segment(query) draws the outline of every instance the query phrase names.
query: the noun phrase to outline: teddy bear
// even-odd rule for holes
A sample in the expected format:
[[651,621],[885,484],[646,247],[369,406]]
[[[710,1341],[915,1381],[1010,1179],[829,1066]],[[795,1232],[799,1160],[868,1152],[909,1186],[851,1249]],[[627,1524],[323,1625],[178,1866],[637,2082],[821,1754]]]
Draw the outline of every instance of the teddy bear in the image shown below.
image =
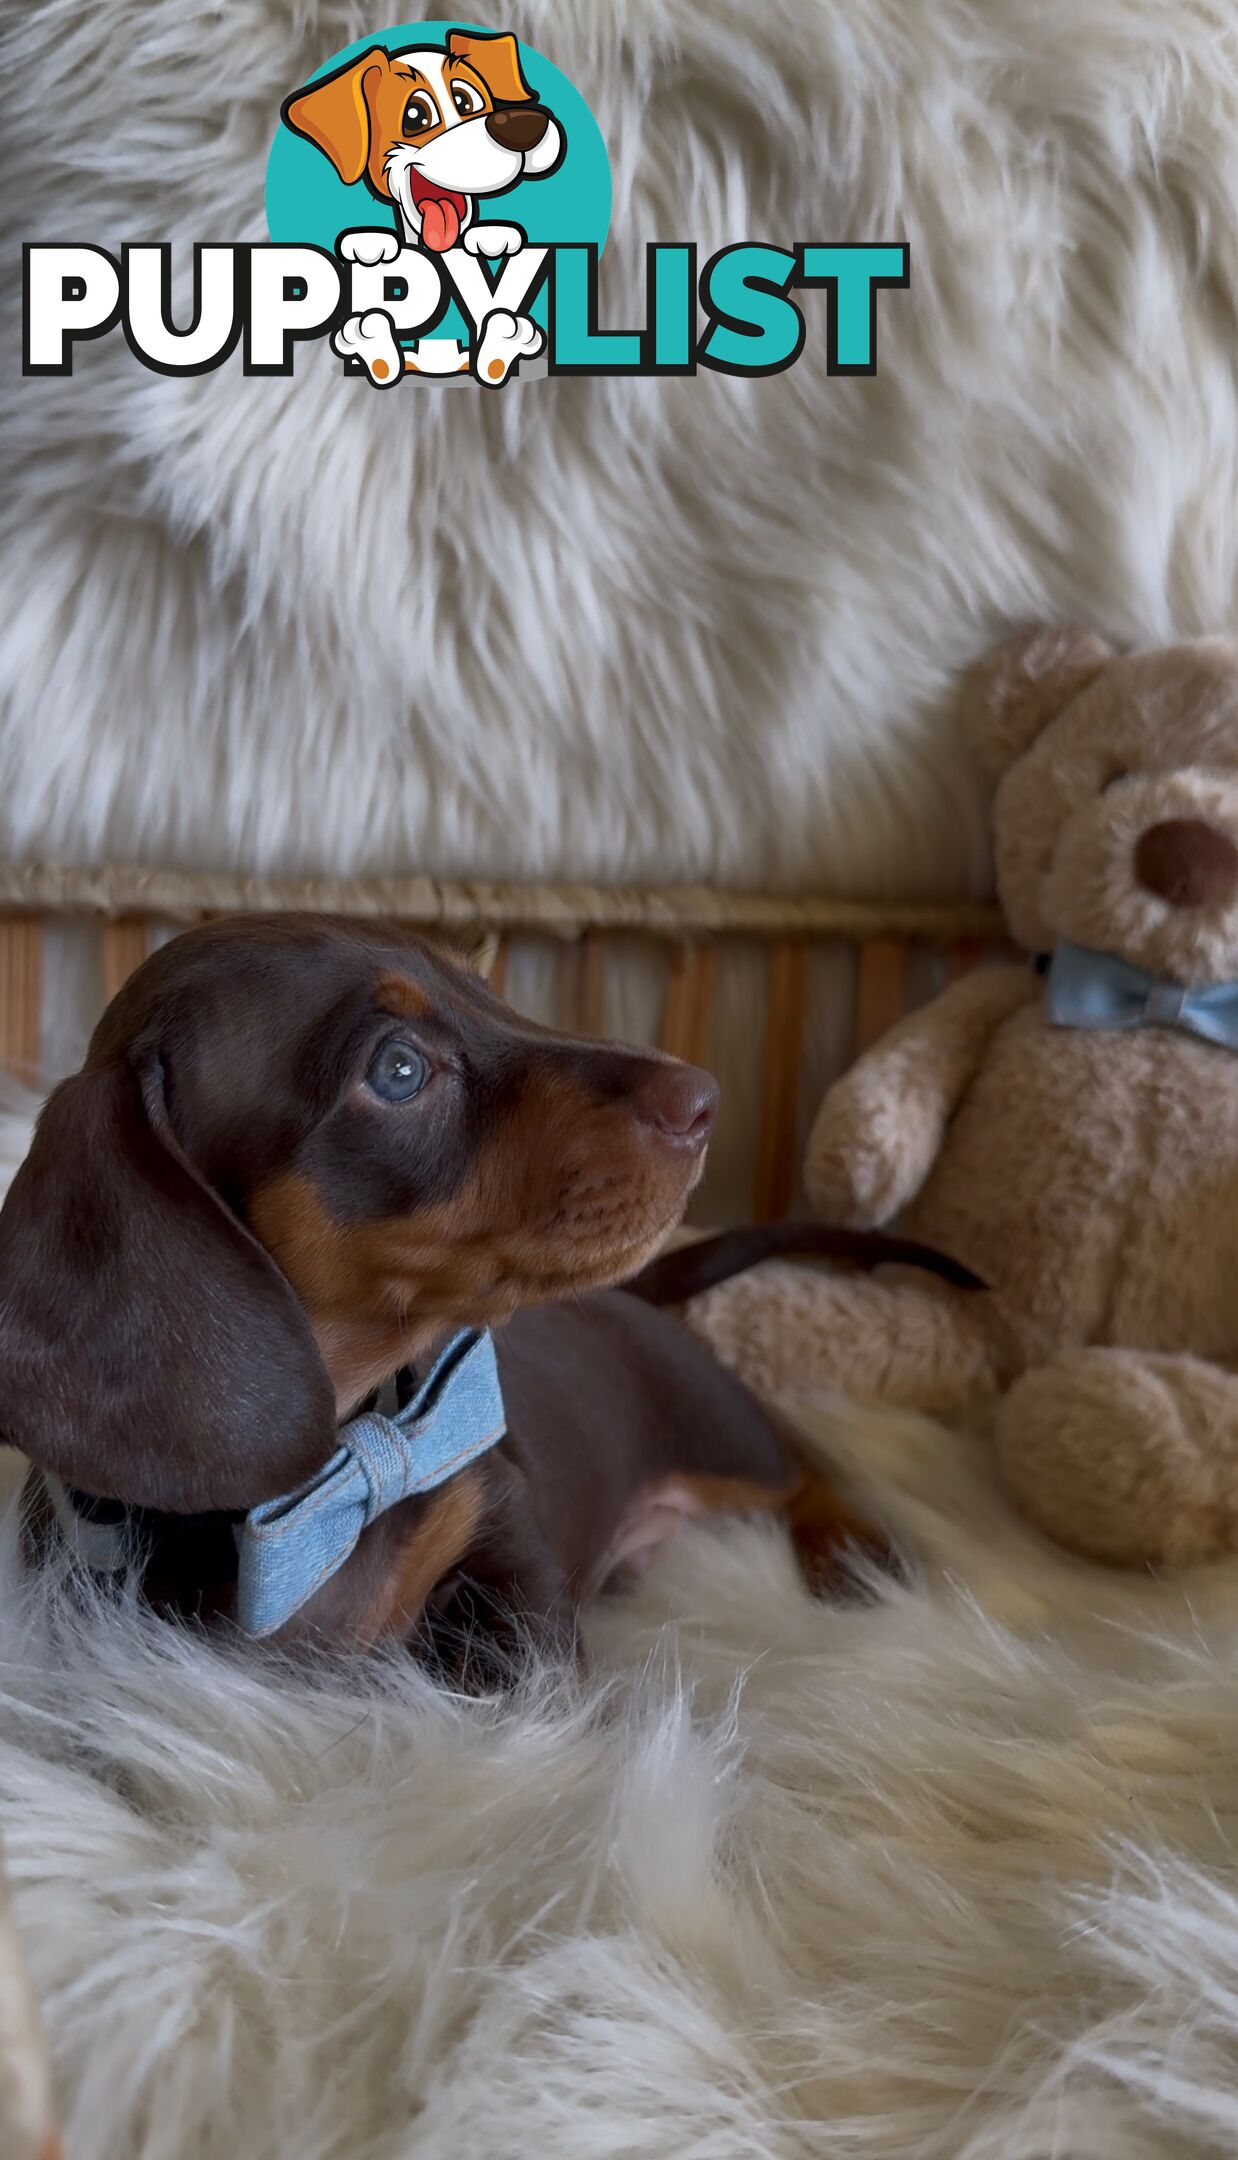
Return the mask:
[[998,891],[1012,939],[1028,961],[974,969],[876,1043],[828,1092],[810,1137],[805,1179],[813,1209],[832,1222],[863,1228],[891,1224],[963,1262],[988,1286],[977,1293],[904,1271],[869,1279],[773,1263],[694,1300],[688,1321],[755,1385],[780,1393],[823,1385],[944,1415],[990,1401],[1000,1468],[1011,1493],[1041,1528],[1072,1549],[1119,1564],[1179,1563],[1238,1548],[1238,644],[1214,638],[1122,656],[1084,630],[1037,626],[1012,636],[965,677],[961,717],[995,789],[993,814]]

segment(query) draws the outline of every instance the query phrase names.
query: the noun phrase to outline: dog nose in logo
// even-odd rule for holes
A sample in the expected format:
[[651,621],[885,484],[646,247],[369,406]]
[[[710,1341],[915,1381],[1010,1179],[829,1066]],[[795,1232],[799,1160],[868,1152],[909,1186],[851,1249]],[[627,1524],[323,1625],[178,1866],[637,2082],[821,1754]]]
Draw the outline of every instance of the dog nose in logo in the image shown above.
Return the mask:
[[519,153],[525,153],[533,149],[544,138],[549,122],[549,113],[535,106],[497,108],[487,116],[485,124],[487,132],[503,147]]
[[705,1147],[716,1121],[720,1089],[711,1075],[697,1068],[677,1062],[650,1064],[637,1093],[635,1108],[640,1119],[673,1142],[695,1152]]
[[1140,886],[1175,907],[1189,909],[1225,905],[1238,891],[1238,846],[1224,833],[1200,819],[1170,819],[1151,826],[1142,834],[1135,851],[1135,875]]

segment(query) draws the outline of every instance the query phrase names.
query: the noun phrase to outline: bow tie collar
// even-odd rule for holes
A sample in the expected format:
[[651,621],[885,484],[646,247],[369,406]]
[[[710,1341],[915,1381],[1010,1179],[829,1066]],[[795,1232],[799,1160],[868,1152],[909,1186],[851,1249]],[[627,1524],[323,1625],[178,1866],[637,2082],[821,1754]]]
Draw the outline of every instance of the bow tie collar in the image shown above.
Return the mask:
[[239,1531],[237,1620],[246,1633],[269,1636],[292,1617],[350,1556],[365,1528],[400,1500],[431,1491],[497,1444],[505,1433],[505,1413],[493,1343],[488,1332],[465,1331],[455,1335],[404,1408],[390,1418],[374,1410],[359,1415],[340,1428],[338,1448],[322,1470],[291,1493],[251,1509]]
[[[493,1343],[488,1332],[464,1331],[454,1336],[404,1407],[390,1417],[371,1409],[340,1427],[337,1449],[322,1469],[293,1492],[257,1506],[231,1526],[238,1557],[236,1617],[241,1627],[258,1638],[276,1632],[347,1561],[365,1528],[401,1500],[431,1491],[496,1445],[505,1434],[506,1420]],[[43,1471],[43,1484],[65,1540],[88,1568],[99,1575],[122,1576],[138,1559],[158,1513],[88,1494]]]
[[1063,941],[1055,948],[1046,983],[1045,1009],[1048,1020],[1059,1026],[1124,1031],[1152,1026],[1177,1030],[1231,1051],[1238,1051],[1238,981],[1192,989],[1143,970],[1116,956]]

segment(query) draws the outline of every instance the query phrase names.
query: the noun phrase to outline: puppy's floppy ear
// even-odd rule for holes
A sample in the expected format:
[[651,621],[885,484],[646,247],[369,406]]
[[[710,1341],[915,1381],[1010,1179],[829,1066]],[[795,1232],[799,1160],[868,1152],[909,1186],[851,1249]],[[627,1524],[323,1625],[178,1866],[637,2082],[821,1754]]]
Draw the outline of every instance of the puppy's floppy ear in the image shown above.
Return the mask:
[[1044,728],[1086,688],[1114,655],[1113,648],[1095,634],[1078,628],[1037,625],[1021,629],[972,666],[964,678],[959,703],[970,745],[989,776],[997,778],[1024,753]]
[[350,186],[364,175],[370,155],[372,126],[370,98],[377,81],[390,70],[389,54],[377,46],[354,62],[287,98],[280,111],[286,125],[315,144],[330,159],[341,179]]
[[161,1064],[153,1054],[138,1067],[119,1062],[68,1079],[50,1097],[0,1214],[0,1437],[52,1472],[93,1494],[183,1513],[248,1506],[286,1491],[321,1465],[335,1444],[334,1394],[300,1302],[269,1256],[197,1174],[168,1125]]
[[496,104],[509,104],[532,101],[533,94],[523,76],[517,39],[511,34],[490,35],[453,31],[448,36],[447,49],[450,57],[468,61],[485,82]]

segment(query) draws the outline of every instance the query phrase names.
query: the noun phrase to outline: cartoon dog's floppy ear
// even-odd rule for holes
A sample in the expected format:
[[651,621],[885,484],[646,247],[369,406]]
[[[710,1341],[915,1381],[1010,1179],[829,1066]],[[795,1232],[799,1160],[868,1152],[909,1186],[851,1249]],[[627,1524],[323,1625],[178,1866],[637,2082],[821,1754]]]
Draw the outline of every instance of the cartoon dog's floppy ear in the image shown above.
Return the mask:
[[488,87],[496,104],[509,104],[532,101],[534,95],[523,76],[517,39],[511,34],[491,35],[453,31],[448,36],[447,49],[450,57],[468,61]]
[[1079,628],[1036,625],[1019,630],[974,664],[964,677],[960,699],[961,714],[970,745],[989,776],[996,779],[1026,751],[1042,730],[1080,694],[1114,656],[1113,648],[1097,635]]
[[294,131],[306,137],[327,156],[346,185],[352,185],[363,177],[369,160],[372,136],[371,101],[376,84],[391,70],[387,51],[376,47],[357,60],[289,97],[281,108],[283,121]]
[[50,1097],[0,1214],[0,1437],[43,1467],[92,1494],[181,1513],[247,1507],[285,1491],[322,1465],[336,1443],[334,1394],[300,1302],[267,1253],[199,1176],[170,1130],[159,1058],[150,1055],[137,1069],[123,1060],[67,1079]]

